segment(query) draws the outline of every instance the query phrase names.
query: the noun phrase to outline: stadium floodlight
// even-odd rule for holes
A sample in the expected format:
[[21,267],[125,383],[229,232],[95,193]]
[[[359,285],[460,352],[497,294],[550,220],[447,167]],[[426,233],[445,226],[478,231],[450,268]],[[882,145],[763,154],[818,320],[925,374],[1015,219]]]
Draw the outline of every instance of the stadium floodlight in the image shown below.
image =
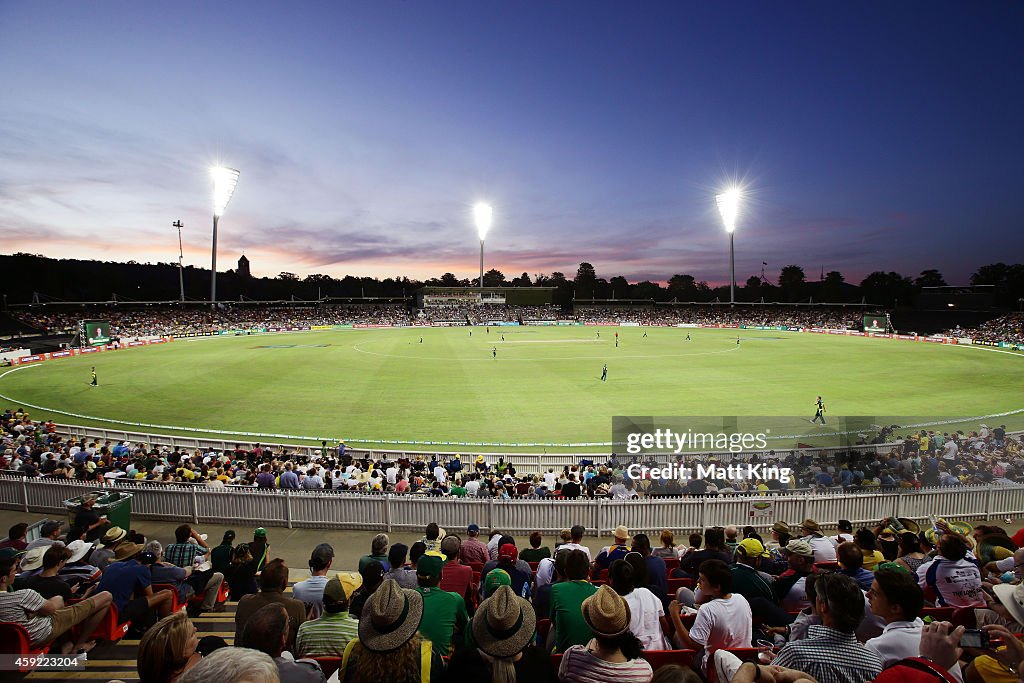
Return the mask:
[[730,265],[731,269],[730,286],[730,303],[735,304],[735,280],[734,236],[741,195],[740,188],[733,187],[720,194],[716,195],[716,202],[726,231],[730,237]]
[[492,224],[493,214],[492,207],[485,203],[477,203],[474,207],[474,219],[480,241],[480,269],[479,286],[482,290],[484,286],[484,272],[483,268],[484,264],[484,242],[486,235]]
[[233,194],[240,174],[238,170],[219,166],[211,168],[211,176],[213,180],[213,227],[212,250],[211,285],[211,306],[216,306],[217,252],[217,242],[218,222]]

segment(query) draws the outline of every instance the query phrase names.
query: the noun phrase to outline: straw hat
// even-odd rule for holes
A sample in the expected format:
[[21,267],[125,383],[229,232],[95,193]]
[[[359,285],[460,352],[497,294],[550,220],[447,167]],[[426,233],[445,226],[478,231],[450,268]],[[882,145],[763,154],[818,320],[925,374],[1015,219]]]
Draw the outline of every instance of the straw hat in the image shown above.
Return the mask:
[[529,602],[515,594],[509,586],[498,586],[496,591],[480,605],[472,621],[472,632],[478,648],[493,657],[500,658],[510,657],[522,651],[531,641],[536,629],[536,613]]
[[819,524],[815,520],[808,518],[801,523],[800,528],[804,530],[813,534],[819,534],[821,533]]
[[50,546],[39,546],[28,551],[22,556],[21,565],[21,571],[32,571],[41,567],[43,560],[43,556]]
[[115,550],[114,559],[116,561],[122,561],[133,557],[143,550],[143,546],[138,544],[129,542],[118,545]]
[[608,638],[615,638],[629,631],[631,618],[630,607],[609,585],[602,585],[598,591],[583,601],[581,609],[585,621],[595,635]]
[[423,611],[423,601],[420,593],[411,589],[402,589],[396,581],[390,579],[383,582],[365,604],[358,628],[359,639],[366,649],[376,652],[388,652],[399,648],[414,636],[421,623]]
[[109,546],[122,540],[127,535],[127,531],[118,526],[114,526],[109,528],[103,536],[102,541],[104,545]]
[[618,525],[613,531],[613,538],[616,540],[620,540],[625,542],[629,542],[629,535],[627,527],[623,525]]

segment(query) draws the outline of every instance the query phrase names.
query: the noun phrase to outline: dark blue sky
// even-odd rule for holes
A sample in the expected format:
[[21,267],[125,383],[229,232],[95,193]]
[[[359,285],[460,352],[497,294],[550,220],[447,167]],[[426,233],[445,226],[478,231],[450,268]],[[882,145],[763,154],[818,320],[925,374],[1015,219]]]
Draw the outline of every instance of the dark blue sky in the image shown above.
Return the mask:
[[220,264],[230,264],[244,250],[257,274],[300,273],[434,276],[448,270],[467,277],[477,270],[478,247],[470,209],[477,200],[494,204],[494,226],[487,240],[487,265],[511,275],[559,270],[572,274],[580,260],[592,261],[600,275],[663,280],[682,271],[717,284],[728,279],[728,242],[715,208],[714,193],[736,180],[747,190],[736,234],[737,278],[796,262],[815,278],[821,269],[842,271],[853,283],[877,268],[915,275],[924,268],[938,267],[954,285],[985,262],[1022,260],[1024,208],[1021,198],[1024,8],[1021,3],[368,2],[364,3],[21,3],[0,1],[0,227],[13,236],[3,249],[55,256],[169,262],[177,258],[174,219],[185,221],[186,263],[209,266],[210,209],[207,167],[217,160],[242,170],[237,191],[220,224]]

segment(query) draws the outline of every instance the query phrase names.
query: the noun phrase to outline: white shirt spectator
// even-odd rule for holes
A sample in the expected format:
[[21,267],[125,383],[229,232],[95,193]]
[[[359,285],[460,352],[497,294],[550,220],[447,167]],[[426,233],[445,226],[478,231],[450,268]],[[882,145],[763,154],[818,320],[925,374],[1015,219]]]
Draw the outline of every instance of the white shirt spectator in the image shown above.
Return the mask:
[[809,542],[814,553],[814,562],[837,562],[836,546],[831,538],[821,536],[809,535],[801,539]]
[[543,474],[545,486],[547,486],[548,490],[553,490],[557,482],[556,474],[550,471]]
[[810,603],[806,595],[806,577],[800,577],[793,585],[787,594],[782,600],[780,605],[783,610],[789,612],[798,612],[810,606]]
[[729,598],[716,598],[700,606],[693,626],[689,631],[691,639],[705,647],[703,659],[705,670],[709,653],[717,649],[726,648],[750,647],[752,635],[752,616],[749,604],[743,596],[734,592]]
[[664,650],[671,649],[664,636],[661,625],[660,618],[664,616],[664,608],[661,600],[654,595],[649,589],[641,587],[635,589],[623,597],[630,608],[631,619],[630,624],[630,630],[641,642],[643,650]]
[[434,479],[442,484],[442,485],[446,483],[447,479],[447,473],[443,466],[437,465],[433,470]]
[[398,469],[396,466],[392,465],[385,470],[385,474],[386,480],[388,484],[393,485],[397,482]]
[[467,492],[467,496],[473,497],[477,496],[480,486],[479,480],[474,480],[467,481],[465,485],[465,488]]
[[921,565],[917,571],[918,584],[927,593],[930,587],[934,595],[937,606],[967,607],[985,607],[986,603],[982,594],[982,582],[980,570],[974,562],[966,558],[954,562],[939,555],[933,560]]
[[579,550],[583,551],[586,555],[589,562],[593,562],[590,549],[583,545],[575,543],[570,542],[559,546],[558,551],[561,552],[565,550]]
[[884,626],[882,635],[866,641],[864,646],[875,651],[882,658],[883,668],[905,658],[919,656],[921,633],[923,621],[919,618],[912,621],[896,621]]

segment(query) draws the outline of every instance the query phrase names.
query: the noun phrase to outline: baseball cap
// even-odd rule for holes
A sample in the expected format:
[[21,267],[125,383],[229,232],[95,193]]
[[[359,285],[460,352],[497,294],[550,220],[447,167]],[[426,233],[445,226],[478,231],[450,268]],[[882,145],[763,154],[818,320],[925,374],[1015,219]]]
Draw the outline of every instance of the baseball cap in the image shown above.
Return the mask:
[[321,543],[316,546],[312,552],[309,563],[311,565],[316,565],[321,568],[327,566],[333,559],[335,554],[332,546],[326,543]]
[[339,572],[336,576],[329,580],[325,586],[323,595],[326,600],[339,604],[345,603],[356,589],[362,585],[362,578],[358,573],[350,572]]
[[509,559],[513,562],[517,561],[518,557],[518,551],[516,545],[509,543],[500,546],[498,553],[498,559]]
[[480,528],[478,524],[472,523],[473,524],[469,524],[467,528],[468,532],[480,532]]
[[789,542],[785,548],[787,552],[807,557],[814,557],[813,549],[809,542],[801,539],[797,539]]
[[8,547],[6,548],[0,549],[0,559],[4,559],[18,557],[24,555],[26,551],[22,551],[12,547]]
[[445,562],[442,556],[433,552],[425,554],[418,559],[417,564],[417,575],[426,578],[432,578],[440,576]]
[[494,568],[488,572],[484,582],[485,584],[485,595],[491,595],[496,589],[502,585],[506,585],[511,586],[511,579],[509,574],[504,570],[498,568]]
[[254,537],[261,538],[266,538],[266,531],[264,527],[260,527],[256,529],[255,528]]
[[742,548],[746,557],[750,558],[759,557],[770,557],[770,555],[765,549],[762,543],[755,538],[745,538],[738,544],[738,548]]

